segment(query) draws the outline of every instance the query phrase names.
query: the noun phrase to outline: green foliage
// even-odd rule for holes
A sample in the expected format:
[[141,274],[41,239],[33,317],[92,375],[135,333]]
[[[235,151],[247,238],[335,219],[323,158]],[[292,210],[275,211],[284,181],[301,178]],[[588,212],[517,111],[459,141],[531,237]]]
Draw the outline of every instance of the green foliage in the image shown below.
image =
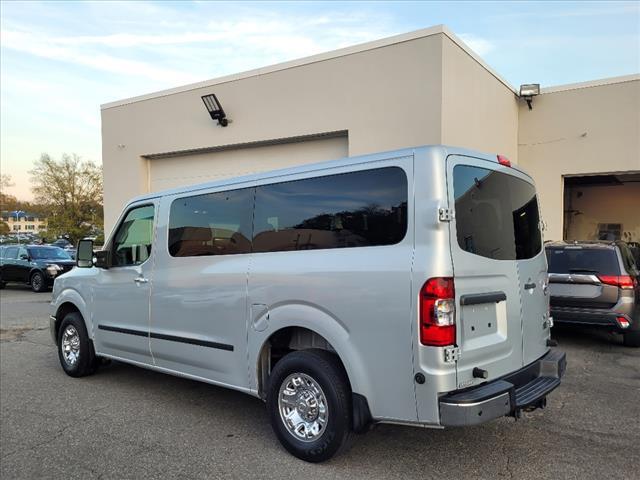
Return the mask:
[[7,223],[0,221],[0,235],[5,235],[9,233],[10,231],[10,229]]
[[44,152],[40,158],[34,162],[34,167],[30,172],[33,192],[36,204],[40,206],[48,218],[47,236],[68,235],[70,241],[76,244],[78,240],[98,229],[103,229],[103,205],[102,168],[89,161],[82,161],[80,157],[75,154],[63,154],[60,160],[55,160]]

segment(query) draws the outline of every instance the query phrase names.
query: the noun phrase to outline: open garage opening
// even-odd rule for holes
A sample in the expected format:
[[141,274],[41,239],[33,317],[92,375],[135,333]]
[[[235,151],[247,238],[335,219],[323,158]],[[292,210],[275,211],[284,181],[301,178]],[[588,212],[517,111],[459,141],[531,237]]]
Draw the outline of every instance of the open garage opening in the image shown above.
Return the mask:
[[564,214],[563,237],[565,241],[622,240],[628,242],[640,242],[640,171],[621,174],[614,173],[564,177]]

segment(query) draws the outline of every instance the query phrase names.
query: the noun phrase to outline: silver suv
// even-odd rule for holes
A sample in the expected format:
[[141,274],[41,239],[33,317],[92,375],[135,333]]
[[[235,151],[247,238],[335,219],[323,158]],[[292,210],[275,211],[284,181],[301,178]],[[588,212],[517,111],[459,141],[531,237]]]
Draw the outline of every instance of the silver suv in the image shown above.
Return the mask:
[[640,274],[631,250],[624,242],[600,242],[546,243],[551,297],[551,312],[554,322],[581,325],[602,326],[623,334],[624,344],[633,347],[640,347]]

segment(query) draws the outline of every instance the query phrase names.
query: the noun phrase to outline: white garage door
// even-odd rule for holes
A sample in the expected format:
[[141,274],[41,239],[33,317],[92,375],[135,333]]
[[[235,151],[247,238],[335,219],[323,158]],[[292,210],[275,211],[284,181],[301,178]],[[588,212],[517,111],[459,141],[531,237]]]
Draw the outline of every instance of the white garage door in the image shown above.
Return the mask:
[[337,159],[348,155],[348,137],[334,137],[301,142],[246,148],[208,153],[149,159],[149,185],[152,192],[176,187],[196,184],[219,179],[249,174],[308,163]]

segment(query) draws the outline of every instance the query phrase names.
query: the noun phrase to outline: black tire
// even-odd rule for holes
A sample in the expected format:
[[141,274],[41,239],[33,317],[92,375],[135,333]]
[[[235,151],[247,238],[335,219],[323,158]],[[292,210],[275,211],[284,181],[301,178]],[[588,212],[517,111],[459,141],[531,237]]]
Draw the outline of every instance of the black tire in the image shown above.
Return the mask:
[[[98,362],[92,342],[89,338],[87,332],[82,316],[77,312],[71,312],[64,317],[61,323],[57,336],[58,352],[59,360],[64,371],[71,377],[81,377],[89,375],[95,372]],[[78,342],[70,342],[79,347],[78,355],[75,361],[65,359],[65,350],[69,349],[68,343],[67,339],[73,339],[73,332],[77,332],[77,338]],[[65,331],[67,335],[65,338]]]
[[45,277],[42,272],[36,271],[31,275],[30,280],[30,285],[33,292],[40,293],[47,289]]
[[[271,373],[267,395],[267,408],[273,430],[284,448],[295,456],[305,461],[315,463],[327,460],[350,444],[352,419],[351,398],[351,391],[346,373],[336,355],[324,350],[309,349],[290,353],[277,362]],[[289,376],[295,374],[303,374],[319,385],[326,401],[327,420],[318,438],[306,441],[297,438],[287,428],[280,412],[279,399],[281,388]]]
[[640,331],[634,331],[632,332],[628,332],[623,334],[623,344],[628,347],[633,347],[637,348],[640,347]]

